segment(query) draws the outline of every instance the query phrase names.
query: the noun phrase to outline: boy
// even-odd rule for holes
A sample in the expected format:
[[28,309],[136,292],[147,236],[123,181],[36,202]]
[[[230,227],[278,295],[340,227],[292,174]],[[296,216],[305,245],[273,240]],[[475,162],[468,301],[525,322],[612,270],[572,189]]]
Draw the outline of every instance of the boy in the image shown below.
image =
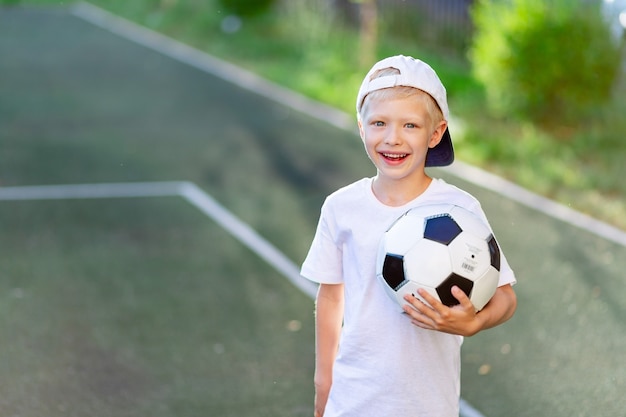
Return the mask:
[[359,131],[367,154],[378,171],[375,177],[362,179],[331,194],[324,203],[315,237],[301,270],[303,276],[320,284],[316,302],[315,417],[392,417],[458,417],[460,388],[460,349],[463,337],[503,323],[512,316],[516,308],[516,297],[512,287],[516,278],[503,255],[499,286],[491,301],[478,314],[466,295],[455,286],[451,292],[460,304],[448,308],[425,292],[419,292],[426,303],[408,295],[401,315],[375,276],[376,255],[381,236],[399,216],[414,206],[431,203],[452,203],[466,208],[486,219],[478,201],[467,193],[441,180],[429,177],[424,167],[449,165],[455,159],[447,123],[449,115],[445,89],[431,67],[419,60],[404,56],[394,56],[378,62],[367,74],[358,93],[356,105]]

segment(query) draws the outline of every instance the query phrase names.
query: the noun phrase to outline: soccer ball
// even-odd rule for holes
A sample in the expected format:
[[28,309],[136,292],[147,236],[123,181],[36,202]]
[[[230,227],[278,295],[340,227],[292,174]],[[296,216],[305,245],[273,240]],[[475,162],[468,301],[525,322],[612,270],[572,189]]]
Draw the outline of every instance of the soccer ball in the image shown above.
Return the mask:
[[376,267],[377,277],[381,280],[388,295],[400,305],[407,304],[403,298],[407,293],[421,299],[417,292],[418,288],[423,288],[448,307],[460,303],[451,293],[451,288],[456,285],[467,294],[477,311],[481,310],[493,296],[498,285],[500,265],[500,249],[489,227],[475,214],[459,206],[448,204],[434,204],[415,207],[408,211],[393,223],[381,240]]

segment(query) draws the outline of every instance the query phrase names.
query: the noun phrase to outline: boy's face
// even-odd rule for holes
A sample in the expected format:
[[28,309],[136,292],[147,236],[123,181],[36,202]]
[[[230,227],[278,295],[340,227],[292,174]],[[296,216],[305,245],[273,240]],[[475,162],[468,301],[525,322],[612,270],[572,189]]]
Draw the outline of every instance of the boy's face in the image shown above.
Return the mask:
[[413,181],[422,179],[425,175],[424,167],[427,151],[438,144],[447,126],[445,120],[433,126],[424,101],[411,97],[406,98],[380,99],[371,98],[365,103],[359,124],[360,135],[364,143],[367,154],[378,170],[378,178],[386,180],[404,180]]

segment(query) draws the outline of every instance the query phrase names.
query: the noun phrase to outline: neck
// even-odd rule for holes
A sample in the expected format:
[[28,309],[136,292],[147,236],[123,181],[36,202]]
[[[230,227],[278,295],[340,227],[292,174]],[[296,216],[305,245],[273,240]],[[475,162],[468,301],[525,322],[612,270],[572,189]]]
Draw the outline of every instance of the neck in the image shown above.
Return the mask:
[[395,207],[404,205],[415,199],[425,191],[432,182],[432,178],[426,175],[418,181],[409,182],[385,179],[377,175],[372,182],[372,190],[377,199],[382,203],[386,205]]

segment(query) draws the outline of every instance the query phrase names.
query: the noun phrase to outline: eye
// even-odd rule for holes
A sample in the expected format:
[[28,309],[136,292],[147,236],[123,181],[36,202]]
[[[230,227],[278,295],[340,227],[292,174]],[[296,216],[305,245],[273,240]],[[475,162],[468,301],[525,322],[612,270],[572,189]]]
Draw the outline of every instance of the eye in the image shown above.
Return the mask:
[[385,126],[385,123],[381,121],[375,121],[371,124],[374,126],[380,127]]
[[414,124],[412,123],[408,123],[404,125],[406,126],[404,127],[411,129],[418,127]]

